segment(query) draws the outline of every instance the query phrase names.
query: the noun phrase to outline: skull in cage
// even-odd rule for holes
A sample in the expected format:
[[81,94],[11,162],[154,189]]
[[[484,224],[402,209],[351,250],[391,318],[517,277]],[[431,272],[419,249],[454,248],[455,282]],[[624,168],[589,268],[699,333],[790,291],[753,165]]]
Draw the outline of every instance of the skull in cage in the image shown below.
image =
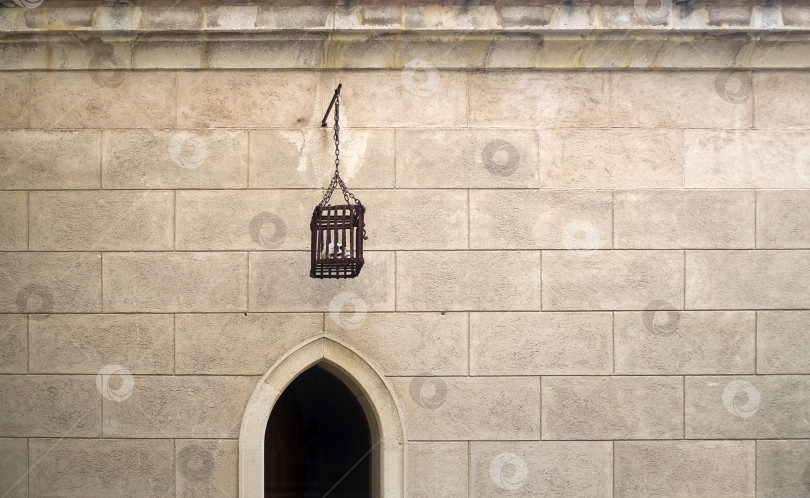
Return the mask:
[[329,245],[321,250],[320,257],[322,259],[331,258],[329,259],[342,258],[349,257],[344,251],[342,244],[338,243],[331,242]]

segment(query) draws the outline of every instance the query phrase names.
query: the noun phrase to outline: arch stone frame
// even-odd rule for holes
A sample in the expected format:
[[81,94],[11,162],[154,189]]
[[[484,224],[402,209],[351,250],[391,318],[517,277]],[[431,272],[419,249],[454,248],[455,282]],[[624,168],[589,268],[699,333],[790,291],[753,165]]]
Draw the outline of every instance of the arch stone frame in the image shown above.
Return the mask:
[[264,442],[266,429],[270,414],[280,395],[296,377],[311,367],[317,365],[327,370],[347,386],[359,402],[368,421],[372,445],[372,496],[405,497],[405,428],[402,410],[389,383],[362,353],[328,333],[307,340],[292,349],[274,363],[257,385],[249,400],[241,422],[239,440],[239,498],[264,498]]

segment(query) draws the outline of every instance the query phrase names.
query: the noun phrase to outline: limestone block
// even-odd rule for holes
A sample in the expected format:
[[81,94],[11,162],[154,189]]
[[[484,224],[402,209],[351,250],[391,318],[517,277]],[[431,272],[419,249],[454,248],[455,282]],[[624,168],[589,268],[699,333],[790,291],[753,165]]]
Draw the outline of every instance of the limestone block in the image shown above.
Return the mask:
[[31,192],[30,197],[30,249],[35,250],[169,250],[173,248],[174,238],[174,196],[172,192],[126,191],[113,192],[103,191]]
[[757,128],[807,128],[810,123],[808,116],[808,109],[810,109],[810,75],[805,72],[784,71],[754,72],[752,81],[755,94],[755,124]]
[[681,307],[683,300],[683,255],[681,251],[543,251],[543,310],[644,310],[651,301],[660,300],[670,303],[677,309]]
[[244,7],[233,5],[224,5],[207,9],[205,23],[206,28],[214,31],[227,30],[231,31],[244,30],[250,30],[256,28],[256,23],[258,11],[257,7],[253,6]]
[[105,130],[103,138],[104,154],[102,168],[104,188],[243,188],[247,186],[248,152],[248,135],[244,130]]
[[329,313],[325,318],[325,330],[355,347],[369,357],[384,375],[393,376],[424,375],[466,375],[468,358],[468,321],[466,313],[360,313],[355,309],[355,313]]
[[584,376],[580,377],[543,377],[542,382],[542,417],[543,439],[673,439],[683,437],[683,389],[681,377],[650,376],[652,377],[632,376],[611,377],[605,376]]
[[441,498],[468,498],[468,442],[408,442],[407,473],[407,490],[409,496],[419,496]]
[[21,72],[8,72],[0,74],[0,85],[3,89],[4,95],[4,111],[0,117],[0,128],[28,128],[29,106],[29,91],[31,84],[30,74]]
[[[757,247],[770,249],[777,248],[810,248],[810,217],[806,216],[810,208],[810,191],[800,190],[783,190],[775,191],[757,190]],[[808,172],[810,172],[810,165],[808,165]]]
[[238,438],[240,421],[249,397],[256,385],[258,377],[195,376],[135,376],[129,397],[120,401],[113,397],[104,400],[104,437],[149,438],[169,436],[187,438]]
[[710,191],[688,190],[650,190],[646,191],[620,191],[615,194],[614,214],[615,244],[617,248],[660,249],[703,248],[754,248],[754,217],[755,209],[754,192],[723,190]]
[[537,134],[531,130],[472,129],[450,130],[403,130],[397,132],[397,188],[515,188],[540,187],[539,174]]
[[393,252],[383,251],[364,252],[365,263],[359,276],[353,279],[314,279],[309,276],[310,252],[291,252],[266,252],[250,254],[250,311],[283,311],[287,312],[332,311],[339,312],[345,306],[355,306],[368,311],[393,311],[395,304],[394,272],[395,260]]
[[0,131],[0,164],[3,164],[3,174],[0,180],[0,189],[77,189],[98,188],[102,185],[99,170],[101,147],[101,134],[97,131],[13,130],[15,131]]
[[203,28],[203,9],[192,6],[188,6],[168,4],[164,6],[158,5],[146,5],[140,6],[139,26],[141,30],[162,31],[175,31],[180,30],[184,31]]
[[750,74],[744,73],[741,83],[730,92],[731,82],[723,83],[727,74],[710,71],[653,71],[625,72],[610,72],[611,110],[611,126],[619,127],[668,128],[750,128],[753,123],[753,103],[751,97]]
[[637,497],[660,496],[684,497],[705,496],[720,496],[733,497],[754,496],[755,484],[755,441],[616,441],[615,446],[615,492],[617,496]]
[[247,308],[247,254],[232,252],[225,253],[207,252],[191,253],[107,253],[104,259],[104,307],[106,312],[183,312],[242,311]]
[[[48,38],[48,42],[50,46],[52,63],[50,69],[65,70],[88,69],[105,70],[100,74],[96,73],[94,81],[100,82],[102,77],[107,81],[111,83],[124,75],[126,70],[131,68],[132,53],[134,40],[132,36],[101,37],[101,36],[71,32],[68,36]],[[135,45],[144,43],[142,39],[138,39]]]
[[470,194],[470,247],[476,249],[608,249],[612,246],[612,196],[610,192],[592,191],[497,190],[472,190]]
[[0,192],[0,231],[3,235],[0,239],[0,250],[7,251],[14,251],[27,250],[28,246],[28,194],[25,192]]
[[810,325],[810,311],[758,311],[757,316],[757,372],[761,374],[795,374],[799,373],[810,374]]
[[[250,188],[324,188],[328,185],[334,173],[335,160],[333,131],[330,124],[329,128],[273,130],[250,130]],[[395,143],[393,130],[345,128],[340,130],[340,176],[352,188],[394,188]]]
[[810,130],[684,130],[684,159],[685,187],[690,188],[797,188],[810,186]]
[[540,253],[536,251],[407,251],[397,253],[397,310],[410,311],[519,310],[540,310]]
[[[99,253],[40,252],[36,253],[0,253],[0,311],[43,314],[54,312],[101,312],[101,257]],[[45,315],[37,315],[44,319]]]
[[610,497],[612,492],[612,444],[608,442],[573,442],[541,441],[485,442],[471,442],[471,468],[472,496],[498,497],[503,496],[537,497],[542,496],[569,497]]
[[334,10],[334,27],[341,30],[356,29],[371,26],[379,30],[388,29],[402,29],[404,26],[403,11],[403,7],[399,5],[362,5],[340,4]]
[[603,72],[554,71],[550,72],[513,72],[477,73],[470,76],[470,125],[475,126],[609,127],[609,100],[608,75]]
[[287,29],[295,29],[313,31],[333,28],[335,8],[330,5],[259,5],[256,18],[256,26],[280,30]]
[[0,490],[5,498],[26,498],[29,496],[28,491],[28,440],[24,438],[2,438],[0,441]]
[[178,374],[251,375],[262,375],[284,354],[308,338],[321,333],[323,321],[322,314],[251,313],[246,316],[241,313],[224,314],[206,313],[202,314],[181,314],[176,316],[176,370]]
[[648,310],[640,312],[618,312],[614,314],[615,358],[616,374],[752,374],[755,370],[755,350],[756,321],[754,312],[718,312],[669,311],[651,303]]
[[690,309],[785,309],[810,307],[810,251],[784,250],[768,251],[686,251],[686,306]]
[[150,33],[140,36],[137,43],[132,45],[132,64],[134,69],[199,69],[204,67],[204,43],[200,36],[194,34],[186,36]]
[[30,373],[96,374],[107,364],[121,365],[132,373],[165,373],[170,374],[174,372],[174,328],[172,315],[136,314],[72,314],[68,315],[52,315],[46,320],[31,320],[29,327]]
[[660,188],[681,187],[683,183],[682,134],[681,130],[607,129],[554,129],[540,131],[540,138],[542,183],[545,188]]
[[221,439],[217,440],[211,440],[189,439],[190,440],[176,440],[176,456],[175,454],[177,493],[177,497],[218,496],[238,496],[238,441]]
[[31,462],[38,462],[31,467],[30,483],[32,496],[160,496],[173,495],[175,486],[173,463],[174,455],[174,442],[169,439],[143,440],[104,439],[31,439]]
[[408,437],[417,440],[485,440],[496,439],[511,440],[540,439],[540,383],[538,378],[524,377],[396,377],[390,379],[403,408]]
[[39,72],[32,75],[33,81],[31,103],[31,126],[37,128],[158,128],[175,126],[175,75],[167,72],[96,71],[64,72]]
[[548,375],[611,374],[613,369],[612,354],[612,318],[610,313],[471,313],[470,318],[470,367],[472,375]]
[[0,44],[0,70],[43,70],[49,68],[48,48],[47,44],[32,36],[19,36],[9,40],[3,40]]
[[280,69],[308,69],[324,67],[327,41],[329,35],[325,33],[305,33],[299,32],[291,34],[243,35],[244,34],[208,35],[205,46],[205,67],[220,69],[260,69],[265,68]]
[[28,365],[28,346],[27,317],[23,315],[4,314],[0,316],[0,373],[27,373]]
[[725,439],[810,438],[810,418],[807,413],[810,406],[810,376],[797,376],[767,375],[762,376],[685,377],[685,405],[686,439],[721,438]]
[[808,477],[810,466],[810,441],[806,440],[789,441],[781,440],[769,440],[765,441],[757,441],[756,456],[756,474],[757,496],[774,498],[789,496],[804,496],[810,493],[810,484]]
[[17,437],[101,437],[102,425],[100,396],[95,384],[95,378],[89,376],[1,375],[0,380],[0,398],[3,402],[0,406],[0,436]]
[[320,76],[313,72],[266,72],[228,71],[218,72],[207,71],[203,72],[182,72],[178,74],[178,107],[177,126],[194,128],[225,127],[306,127],[318,123],[323,111],[318,101]]

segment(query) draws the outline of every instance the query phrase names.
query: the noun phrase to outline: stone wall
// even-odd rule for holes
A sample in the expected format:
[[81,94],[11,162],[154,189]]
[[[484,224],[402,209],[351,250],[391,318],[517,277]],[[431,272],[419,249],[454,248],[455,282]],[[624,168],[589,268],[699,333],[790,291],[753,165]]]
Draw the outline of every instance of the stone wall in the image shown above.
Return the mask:
[[[28,1],[30,8],[0,9],[0,89],[0,374],[0,496],[237,496],[239,426],[249,397],[271,365],[300,343],[326,333],[363,353],[388,380],[405,418],[407,496],[810,496],[810,71],[810,8],[792,4],[648,7],[604,5],[523,7],[64,7]],[[366,266],[355,280],[325,281],[308,278],[309,219],[334,169],[332,131],[320,122],[337,83],[341,82],[341,173],[367,210]]]

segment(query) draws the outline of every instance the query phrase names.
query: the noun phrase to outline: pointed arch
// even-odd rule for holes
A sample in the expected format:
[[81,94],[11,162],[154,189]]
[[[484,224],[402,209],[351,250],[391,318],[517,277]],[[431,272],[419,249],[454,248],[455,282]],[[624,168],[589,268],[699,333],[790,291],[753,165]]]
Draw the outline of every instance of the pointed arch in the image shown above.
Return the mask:
[[245,410],[240,427],[239,446],[239,498],[264,498],[264,445],[265,433],[270,414],[280,395],[296,377],[314,365],[318,365],[337,377],[352,391],[363,409],[369,424],[372,442],[372,488],[374,496],[401,497],[405,496],[405,437],[402,410],[389,384],[374,366],[359,352],[336,337],[324,334],[303,342],[276,361],[256,386]]

